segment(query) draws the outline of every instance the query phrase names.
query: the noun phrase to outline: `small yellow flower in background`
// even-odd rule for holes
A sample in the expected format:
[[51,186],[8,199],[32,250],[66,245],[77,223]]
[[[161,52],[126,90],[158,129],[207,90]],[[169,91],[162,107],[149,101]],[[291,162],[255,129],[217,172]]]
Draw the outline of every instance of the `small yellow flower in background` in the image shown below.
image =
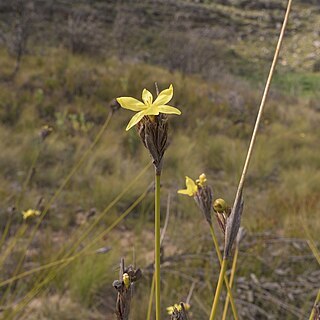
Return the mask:
[[205,185],[206,181],[207,181],[206,176],[203,172],[196,181],[196,183],[202,187]]
[[[182,309],[181,304],[175,304],[172,306],[170,306],[166,308],[168,314],[171,315],[172,315],[175,309],[178,311],[181,311]],[[187,312],[190,308],[190,305],[186,303],[183,303],[184,308]]]
[[30,209],[26,211],[23,211],[22,213],[24,221],[25,220],[29,218],[30,217],[38,216],[42,213],[38,210]]
[[171,315],[172,315],[172,314],[176,308],[179,312],[181,310],[181,306],[179,304],[175,304],[172,306],[170,306],[166,308],[168,314]]
[[123,108],[138,112],[137,114],[133,116],[126,128],[126,132],[135,125],[145,116],[150,116],[159,115],[159,113],[170,114],[175,114],[180,115],[181,111],[173,106],[165,105],[173,98],[173,88],[172,83],[169,88],[164,90],[160,92],[154,102],[153,97],[151,93],[145,88],[142,93],[142,98],[143,102],[131,97],[120,97],[116,99],[121,106]]
[[195,196],[198,190],[198,186],[196,184],[192,179],[187,176],[186,177],[186,189],[180,190],[178,190],[178,193],[190,196]]
[[126,273],[124,273],[123,276],[123,283],[124,283],[126,288],[128,289],[130,285],[130,278],[128,274]]
[[43,125],[41,128],[41,130],[45,130],[51,132],[53,131],[53,128],[51,126],[47,125]]
[[47,125],[43,125],[40,130],[40,136],[42,140],[44,140],[52,133],[53,129],[51,126]]

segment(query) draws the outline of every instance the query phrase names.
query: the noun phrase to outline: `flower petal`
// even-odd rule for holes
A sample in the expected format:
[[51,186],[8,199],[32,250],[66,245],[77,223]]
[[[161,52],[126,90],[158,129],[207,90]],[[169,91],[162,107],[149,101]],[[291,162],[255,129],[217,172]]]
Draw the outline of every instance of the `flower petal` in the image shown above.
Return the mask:
[[142,93],[142,99],[146,105],[150,105],[149,104],[151,105],[153,101],[153,97],[151,93],[146,89],[144,89]]
[[187,189],[182,190],[178,190],[179,195],[180,194],[184,194],[189,196],[193,196],[197,193],[198,189],[197,185],[196,184],[192,179],[187,176],[186,177],[186,185]]
[[160,92],[158,96],[154,102],[154,104],[158,106],[163,105],[164,105],[170,101],[172,99],[173,95],[173,88],[172,83],[169,88],[164,90]]
[[141,111],[134,115],[131,119],[126,128],[126,132],[127,131],[133,127],[135,125],[143,118],[145,114],[145,110]]
[[174,107],[167,105],[160,105],[162,106],[158,106],[159,113],[160,112],[166,114],[174,114],[181,115],[181,111],[178,109]]
[[192,179],[187,176],[186,177],[186,184],[187,190],[188,190],[193,193],[193,194],[197,192],[198,188],[196,184]]
[[194,196],[192,195],[194,194],[190,193],[191,192],[186,189],[183,190],[178,190],[178,193],[181,194],[187,195],[190,196]]
[[128,109],[134,111],[140,111],[145,109],[146,107],[142,102],[134,98],[130,97],[120,97],[116,99],[119,104],[120,104],[122,108]]

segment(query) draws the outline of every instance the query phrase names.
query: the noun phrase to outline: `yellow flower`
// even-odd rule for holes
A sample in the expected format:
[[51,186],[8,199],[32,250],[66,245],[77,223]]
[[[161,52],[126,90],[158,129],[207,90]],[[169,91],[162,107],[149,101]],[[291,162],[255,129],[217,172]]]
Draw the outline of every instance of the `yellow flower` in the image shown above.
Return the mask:
[[181,310],[181,306],[179,304],[175,304],[172,306],[170,306],[166,308],[168,314],[171,315],[172,315],[175,309],[177,309],[179,311]]
[[133,116],[127,126],[126,131],[127,131],[135,125],[145,116],[150,116],[159,115],[159,113],[170,114],[175,114],[180,115],[181,111],[173,106],[165,105],[173,98],[173,88],[172,83],[169,88],[162,91],[160,93],[154,101],[151,93],[145,88],[142,93],[142,98],[143,102],[131,97],[120,97],[116,99],[121,106],[123,108],[138,112],[137,114]]
[[[181,304],[175,304],[172,306],[170,306],[166,308],[168,314],[171,315],[172,315],[175,309],[178,311],[181,311],[182,309]],[[187,312],[190,308],[190,305],[186,303],[183,303],[184,308]]]
[[123,283],[124,283],[126,288],[128,289],[130,284],[130,278],[128,274],[126,273],[124,273],[123,276]]
[[25,220],[30,217],[37,216],[38,216],[42,213],[38,210],[30,209],[26,211],[23,211],[22,213],[24,221]]
[[202,187],[205,185],[206,181],[207,181],[206,176],[203,172],[199,177],[200,178],[196,180],[196,183]]
[[186,177],[186,189],[180,190],[178,190],[179,195],[180,194],[184,194],[189,196],[193,196],[197,193],[198,189],[197,185],[196,184],[192,179],[187,176]]

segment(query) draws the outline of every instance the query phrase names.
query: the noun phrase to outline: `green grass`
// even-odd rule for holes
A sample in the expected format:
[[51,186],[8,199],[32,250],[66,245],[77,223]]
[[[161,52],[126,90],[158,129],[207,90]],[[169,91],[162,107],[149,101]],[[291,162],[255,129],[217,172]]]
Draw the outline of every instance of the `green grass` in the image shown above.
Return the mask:
[[288,72],[283,74],[278,74],[275,78],[275,83],[278,88],[291,95],[298,97],[308,97],[316,95],[320,89],[320,72],[315,73],[307,72]]

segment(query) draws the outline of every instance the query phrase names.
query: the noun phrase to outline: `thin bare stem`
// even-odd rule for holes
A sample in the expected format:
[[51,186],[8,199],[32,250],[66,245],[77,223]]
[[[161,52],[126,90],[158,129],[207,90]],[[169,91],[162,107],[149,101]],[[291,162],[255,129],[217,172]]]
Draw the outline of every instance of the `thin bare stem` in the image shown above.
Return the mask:
[[[287,8],[282,26],[275,51],[273,59],[268,76],[262,97],[253,131],[243,169],[240,179],[235,198],[234,203],[234,208],[240,203],[246,176],[251,158],[259,127],[262,116],[266,102],[267,97],[269,92],[271,83],[274,73],[275,69],[278,59],[284,36],[288,21],[289,16],[291,9],[292,4],[292,0],[288,0]],[[213,320],[217,311],[217,307],[221,291],[223,277],[225,273],[226,264],[224,258],[222,263],[221,268],[218,285],[216,291],[213,304],[211,313],[210,320]]]
[[151,320],[152,306],[154,294],[155,280],[155,276],[153,272],[152,281],[152,282],[150,290],[148,306],[147,315],[146,320]]
[[191,299],[193,292],[195,288],[196,281],[193,281],[189,291],[188,295],[186,299],[186,304],[190,304]]
[[254,145],[262,116],[266,102],[267,97],[269,92],[271,83],[274,73],[275,69],[278,59],[284,36],[288,21],[289,16],[291,9],[292,4],[292,0],[288,0],[286,12],[282,26],[277,44],[275,51],[274,57],[271,65],[269,73],[264,90],[258,113],[255,124],[250,143],[244,165],[241,177],[239,183],[234,203],[236,204],[240,200],[241,192],[243,188],[248,168],[252,155]]
[[227,260],[225,259],[223,259],[221,266],[220,274],[219,276],[218,283],[217,285],[211,312],[210,316],[210,320],[214,320],[218,309],[218,305],[221,292],[222,288],[227,265]]
[[[232,288],[235,275],[236,268],[238,255],[239,253],[239,248],[238,244],[237,244],[234,255],[233,260],[231,271],[231,273],[229,281],[229,286],[231,290]],[[228,308],[230,300],[229,294],[226,299],[224,308],[223,313],[222,320],[226,320],[227,316]]]
[[[227,275],[224,275],[224,280],[228,295],[229,300],[231,305],[234,319],[237,320],[239,319],[238,313],[236,308],[232,293],[231,288],[229,284]],[[213,225],[211,223],[210,227],[210,231],[215,248],[218,258],[220,265],[221,267],[222,265],[223,259],[221,254],[217,238],[214,231]]]
[[[168,224],[170,215],[170,203],[171,197],[170,193],[168,194],[167,203],[166,217],[165,221],[164,226],[161,232],[160,243],[160,247],[161,247],[164,240]],[[150,320],[151,318],[152,306],[154,294],[155,278],[155,274],[153,273],[152,279],[151,290],[150,288],[148,307],[147,314],[147,318],[145,319]]]
[[156,320],[160,320],[161,316],[160,295],[160,177],[161,176],[156,173],[155,174],[155,286],[156,308]]
[[312,238],[310,237],[307,241],[307,243],[309,247],[317,261],[320,266],[320,253],[316,246],[316,245]]
[[171,195],[169,192],[168,196],[167,201],[166,216],[164,226],[161,232],[160,243],[161,247],[165,236],[169,221],[170,215],[170,205]]

